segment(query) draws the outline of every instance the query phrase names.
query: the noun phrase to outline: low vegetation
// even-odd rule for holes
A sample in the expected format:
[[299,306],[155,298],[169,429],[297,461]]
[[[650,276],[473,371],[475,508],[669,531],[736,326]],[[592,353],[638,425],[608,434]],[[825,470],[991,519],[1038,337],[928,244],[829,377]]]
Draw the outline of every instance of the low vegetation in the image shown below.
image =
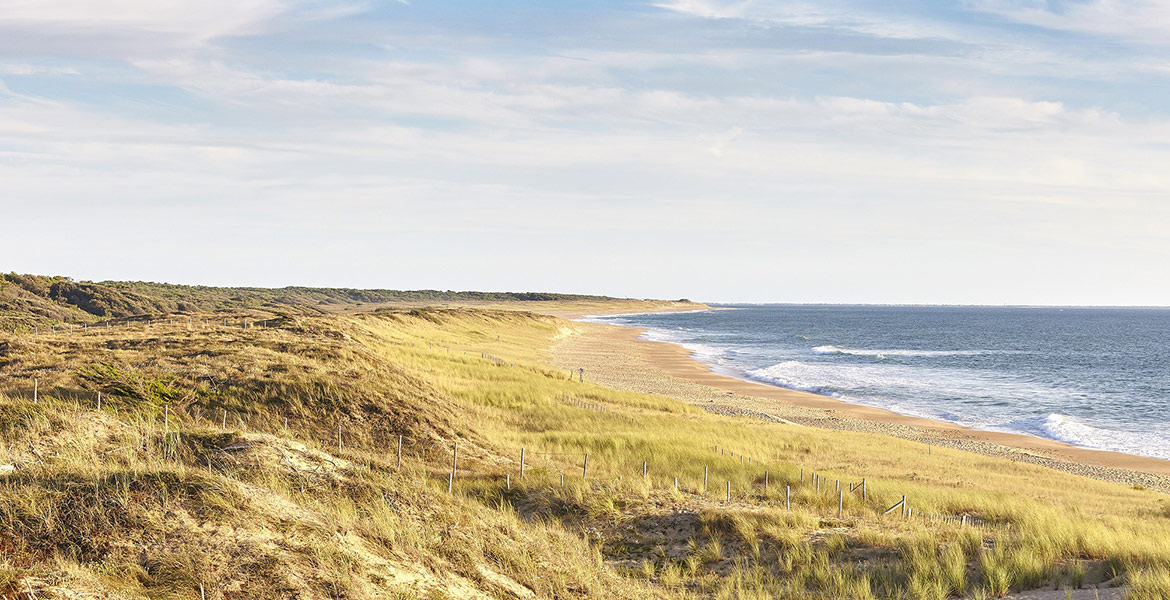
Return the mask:
[[38,326],[46,330],[52,327],[133,318],[144,320],[165,315],[185,317],[195,313],[241,313],[258,319],[258,315],[310,314],[378,305],[540,303],[602,303],[616,301],[603,296],[538,292],[495,292],[420,290],[413,291],[370,289],[292,287],[280,288],[240,288],[180,285],[149,282],[97,282],[75,281],[66,277],[10,274],[0,274],[0,331],[29,330]]
[[[270,325],[245,328],[203,318],[47,336],[13,335],[0,348],[0,597],[54,598],[76,593],[135,598],[995,598],[1023,589],[1125,585],[1133,599],[1170,598],[1170,509],[1156,492],[1089,480],[1025,464],[880,437],[714,416],[674,400],[607,389],[548,366],[547,350],[574,325],[554,317],[498,310],[401,308],[356,315],[291,314]],[[906,495],[913,513],[884,512]],[[849,488],[865,479],[866,498]],[[450,475],[457,442],[457,472]]]

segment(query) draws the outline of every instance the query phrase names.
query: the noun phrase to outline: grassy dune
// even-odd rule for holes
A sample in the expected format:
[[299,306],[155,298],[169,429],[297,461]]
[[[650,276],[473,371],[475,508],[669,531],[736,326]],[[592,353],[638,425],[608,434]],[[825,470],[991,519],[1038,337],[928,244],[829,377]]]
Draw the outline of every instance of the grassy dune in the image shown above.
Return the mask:
[[[471,598],[902,598],[999,597],[1012,590],[1126,583],[1131,599],[1170,597],[1170,503],[1157,494],[1007,461],[867,434],[834,432],[714,416],[674,400],[606,389],[548,366],[548,350],[573,324],[547,315],[480,309],[400,310],[353,315],[291,315],[266,328],[160,325],[50,336],[17,335],[0,347],[0,594],[66,598],[65,589],[117,597],[184,598],[206,598]],[[869,499],[846,492],[840,516],[835,481],[846,487],[864,478]],[[913,516],[881,513],[907,495]],[[454,443],[458,442],[458,473],[447,493]],[[791,489],[792,509],[785,508],[785,486]]]
[[704,307],[687,301],[674,302],[611,298],[602,296],[543,292],[498,292],[291,287],[265,288],[195,286],[148,282],[107,281],[103,282],[76,281],[67,277],[0,273],[0,332],[50,332],[54,328],[107,322],[146,321],[163,318],[184,318],[192,315],[222,317],[230,315],[256,320],[293,315],[367,312],[390,307],[476,307],[566,314],[691,309]]

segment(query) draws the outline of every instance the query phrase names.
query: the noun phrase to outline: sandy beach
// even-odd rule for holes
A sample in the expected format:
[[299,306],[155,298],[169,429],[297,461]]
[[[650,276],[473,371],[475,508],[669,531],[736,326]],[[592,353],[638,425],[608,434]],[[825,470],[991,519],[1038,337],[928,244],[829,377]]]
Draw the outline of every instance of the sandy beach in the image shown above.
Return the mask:
[[692,403],[710,412],[838,430],[872,432],[915,441],[1032,463],[1092,478],[1138,486],[1170,493],[1170,462],[1152,458],[1081,448],[1060,442],[1024,435],[976,430],[949,423],[902,415],[876,408],[852,404],[828,397],[756,383],[718,374],[691,356],[688,350],[675,344],[638,339],[643,330],[637,328],[577,321],[572,335],[567,335],[554,350],[554,363],[565,368],[584,368],[586,378],[619,389],[666,396]]

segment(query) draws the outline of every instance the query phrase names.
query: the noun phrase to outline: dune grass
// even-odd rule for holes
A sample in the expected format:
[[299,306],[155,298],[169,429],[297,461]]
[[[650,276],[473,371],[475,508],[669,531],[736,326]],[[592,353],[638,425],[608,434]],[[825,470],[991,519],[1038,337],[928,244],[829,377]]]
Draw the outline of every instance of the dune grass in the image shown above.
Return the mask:
[[[552,317],[510,311],[414,309],[353,316],[303,317],[266,330],[179,326],[117,331],[96,330],[66,338],[18,337],[0,360],[0,438],[17,470],[0,477],[0,549],[0,591],[30,577],[140,597],[197,597],[198,585],[221,580],[278,598],[294,589],[306,597],[371,597],[436,593],[550,597],[863,598],[1001,597],[1012,590],[1130,582],[1132,599],[1165,597],[1170,559],[1170,505],[1155,492],[1090,480],[1030,465],[884,437],[714,416],[672,399],[610,390],[549,366],[548,349],[574,325]],[[205,548],[206,533],[225,527],[236,533],[228,547]],[[446,494],[454,442],[459,442],[459,473]],[[915,514],[882,513],[906,495]],[[397,467],[397,436],[404,439],[404,467]],[[848,489],[865,478],[867,499]],[[33,378],[37,379],[42,402],[30,402]],[[107,396],[101,412],[95,410],[98,390]],[[840,513],[837,481],[846,491]],[[230,565],[229,554],[249,557]]]

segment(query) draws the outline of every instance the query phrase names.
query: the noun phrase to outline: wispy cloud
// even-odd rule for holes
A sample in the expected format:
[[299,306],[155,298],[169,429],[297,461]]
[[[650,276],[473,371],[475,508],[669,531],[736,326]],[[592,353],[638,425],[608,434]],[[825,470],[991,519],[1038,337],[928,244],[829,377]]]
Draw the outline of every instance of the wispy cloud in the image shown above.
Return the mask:
[[660,8],[697,17],[716,19],[733,19],[799,27],[835,29],[880,37],[913,39],[917,38],[958,39],[955,28],[923,15],[898,11],[895,5],[881,13],[869,8],[861,8],[852,3],[839,0],[826,0],[822,2],[809,2],[774,0],[664,0],[653,5]]
[[[141,255],[130,243],[161,222],[171,234],[150,239],[160,249],[183,239],[185,252],[160,253],[160,272],[185,264],[196,275],[206,259],[231,272],[239,256],[272,257],[271,280],[382,285],[591,289],[626,294],[698,296],[734,283],[759,292],[752,299],[785,299],[784,286],[761,283],[755,263],[768,262],[777,282],[794,275],[829,286],[846,278],[914,293],[929,293],[913,269],[979,262],[981,252],[1032,237],[1089,254],[1086,240],[1098,231],[1092,250],[1151,264],[1170,250],[1134,259],[1126,229],[1153,240],[1167,210],[1170,117],[1159,94],[1170,74],[1160,47],[1109,44],[1102,53],[1082,36],[1094,15],[1122,36],[1130,21],[1159,15],[1101,2],[1062,6],[988,1],[944,11],[913,3],[666,0],[616,11],[593,5],[549,5],[540,22],[522,5],[444,5],[258,0],[152,3],[0,0],[0,203],[13,226],[0,248],[23,268],[56,271],[90,256],[70,244],[21,255],[48,226],[63,240],[86,239],[85,223],[100,223],[106,244],[99,254]],[[858,250],[877,244],[910,274],[891,284],[856,266]],[[1030,262],[1005,252],[997,267],[1020,270],[1053,261],[1051,253]],[[1019,23],[1049,23],[1074,35],[1040,35]],[[816,265],[777,259],[805,253],[818,248]],[[539,257],[531,262],[490,260],[494,254]],[[694,264],[723,265],[708,278]],[[641,264],[664,263],[649,279]],[[930,300],[921,296],[854,300]]]
[[336,2],[317,2],[313,0],[171,0],[163,3],[138,0],[113,0],[98,2],[82,0],[0,0],[0,35],[19,41],[37,38],[42,42],[54,41],[76,51],[100,51],[102,43],[110,46],[109,51],[146,54],[151,50],[196,48],[218,38],[262,33],[274,24],[335,18],[362,10],[367,4],[354,1]]
[[1014,22],[1055,30],[1095,34],[1152,44],[1165,45],[1170,44],[1170,4],[1157,0],[971,0],[971,5],[974,9],[992,14]]

